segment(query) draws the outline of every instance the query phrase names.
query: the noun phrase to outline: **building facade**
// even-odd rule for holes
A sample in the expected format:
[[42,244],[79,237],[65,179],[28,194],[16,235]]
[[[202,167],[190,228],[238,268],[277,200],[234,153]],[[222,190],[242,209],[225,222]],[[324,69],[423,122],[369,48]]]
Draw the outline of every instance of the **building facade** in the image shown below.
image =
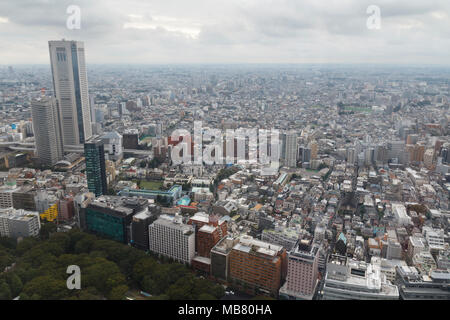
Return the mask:
[[301,299],[312,300],[317,286],[318,280],[319,247],[312,244],[312,240],[303,239],[305,240],[299,240],[294,247],[288,254],[288,269],[286,282],[280,290],[280,295],[288,299]]
[[35,153],[41,164],[51,166],[55,165],[58,161],[63,159],[63,147],[61,135],[61,131],[59,118],[56,99],[43,97],[39,100],[34,100],[31,105],[32,113],[33,128],[35,139]]
[[97,196],[103,195],[107,193],[106,166],[105,161],[104,146],[102,141],[93,139],[88,142],[84,144],[84,148],[86,165],[86,172],[89,191],[94,193]]
[[82,144],[90,138],[92,134],[92,129],[91,125],[87,75],[85,60],[84,42],[60,40],[62,41],[49,41],[49,47],[51,66],[53,79],[54,93],[58,102],[63,145],[78,145]]
[[149,226],[149,249],[153,252],[168,257],[185,264],[190,264],[195,255],[195,237],[194,226],[182,223],[181,216],[175,216],[161,215],[158,219]]

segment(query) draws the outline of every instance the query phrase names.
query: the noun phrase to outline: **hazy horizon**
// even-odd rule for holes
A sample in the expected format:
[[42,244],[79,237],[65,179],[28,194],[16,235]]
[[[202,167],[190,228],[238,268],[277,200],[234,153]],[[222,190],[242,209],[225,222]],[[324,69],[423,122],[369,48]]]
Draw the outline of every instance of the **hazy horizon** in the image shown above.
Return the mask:
[[[398,64],[406,65],[423,64],[450,66],[450,1],[444,0],[422,1],[418,0],[380,1],[375,2],[364,0],[323,1],[267,0],[232,0],[228,1],[196,0],[186,1],[174,0],[146,2],[134,0],[125,2],[115,0],[104,0],[94,1],[19,0],[12,2],[0,2],[0,65],[49,64],[48,41],[58,39],[76,40],[85,42],[87,64],[149,64],[153,65],[182,64]],[[380,10],[380,29],[372,29],[367,26],[368,20],[373,14],[368,9],[375,4]],[[79,6],[79,29],[71,29],[66,26],[73,12],[69,8],[73,5]]]

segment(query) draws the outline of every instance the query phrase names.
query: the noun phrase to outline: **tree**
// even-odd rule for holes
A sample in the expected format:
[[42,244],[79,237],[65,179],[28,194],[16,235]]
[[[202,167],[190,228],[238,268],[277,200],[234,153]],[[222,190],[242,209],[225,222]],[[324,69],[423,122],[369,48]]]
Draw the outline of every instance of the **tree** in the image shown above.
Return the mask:
[[126,280],[124,275],[120,271],[116,263],[103,258],[95,258],[90,266],[83,268],[82,286],[92,286],[96,288],[102,294],[107,297],[111,292],[113,288],[126,284]]
[[49,238],[50,233],[56,232],[57,231],[57,227],[55,223],[51,222],[46,222],[41,224],[40,235],[41,239],[45,239],[44,240]]
[[129,288],[125,285],[120,285],[111,289],[111,290],[108,296],[108,299],[113,300],[123,300],[125,296],[125,295]]
[[20,278],[16,274],[12,272],[8,272],[7,274],[6,272],[6,280],[9,286],[12,296],[15,297],[19,295],[23,288],[23,284]]
[[216,300],[216,298],[210,294],[206,293],[203,293],[198,296],[198,300]]
[[11,290],[10,289],[8,285],[5,281],[1,281],[0,284],[0,300],[11,300],[12,298]]
[[23,290],[25,294],[29,296],[33,299],[33,296],[36,294],[38,299],[47,300],[58,300],[63,299],[69,296],[70,290],[67,288],[66,283],[63,279],[56,279],[51,276],[40,276],[29,281],[25,286]]
[[157,264],[155,260],[151,258],[146,257],[146,258],[141,259],[137,262],[135,264],[133,268],[133,277],[137,282],[142,283],[142,282],[147,275],[154,274],[155,271],[157,267]]
[[75,253],[86,253],[90,252],[93,246],[96,239],[96,237],[92,235],[86,234],[84,234],[84,237],[75,243],[74,249]]

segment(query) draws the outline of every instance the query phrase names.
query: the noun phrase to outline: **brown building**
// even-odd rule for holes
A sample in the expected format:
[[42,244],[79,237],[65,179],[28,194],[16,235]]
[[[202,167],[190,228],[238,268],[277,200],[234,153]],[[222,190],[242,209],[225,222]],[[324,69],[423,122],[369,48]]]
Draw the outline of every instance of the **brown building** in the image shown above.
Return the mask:
[[214,215],[209,215],[204,212],[197,212],[188,222],[188,224],[193,225],[195,229],[195,246],[197,254],[192,261],[192,265],[194,269],[207,275],[209,275],[211,271],[211,261],[210,257],[212,248],[227,234],[227,224],[225,221]]
[[[187,224],[194,225],[196,234],[196,249],[198,252],[198,232],[203,226],[207,225],[217,227],[217,231],[219,235],[219,240],[227,235],[227,224],[225,220],[221,219],[216,215],[209,215],[204,212],[198,212],[190,218]],[[213,244],[215,245],[218,241]]]
[[74,216],[74,203],[72,198],[65,198],[67,199],[59,200],[58,210],[59,218],[61,221],[67,221],[71,220]]
[[219,228],[209,225],[205,225],[199,229],[196,236],[197,251],[197,255],[209,258],[211,250],[218,242],[221,238]]
[[13,192],[12,196],[13,200],[13,207],[16,209],[22,209],[32,211],[36,211],[36,205],[35,201],[36,193],[31,186],[23,186],[22,188],[14,192]]
[[281,246],[257,240],[249,236],[241,236],[238,243],[231,250],[229,256],[229,277],[231,284],[248,293],[253,295],[264,294],[276,297],[281,286],[286,277],[287,269],[287,259],[286,250]]
[[138,134],[129,134],[125,133],[122,137],[122,145],[124,149],[130,149],[134,150],[138,149],[139,141],[139,139]]

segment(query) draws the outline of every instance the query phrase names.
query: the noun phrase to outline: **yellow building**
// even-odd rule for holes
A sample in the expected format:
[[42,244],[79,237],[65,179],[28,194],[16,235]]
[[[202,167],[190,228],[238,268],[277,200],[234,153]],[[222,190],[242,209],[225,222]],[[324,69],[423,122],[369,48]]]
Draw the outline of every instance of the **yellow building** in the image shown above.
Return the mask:
[[57,218],[58,214],[58,205],[59,204],[55,203],[46,210],[45,212],[40,214],[41,219],[44,219],[48,221],[53,221]]

